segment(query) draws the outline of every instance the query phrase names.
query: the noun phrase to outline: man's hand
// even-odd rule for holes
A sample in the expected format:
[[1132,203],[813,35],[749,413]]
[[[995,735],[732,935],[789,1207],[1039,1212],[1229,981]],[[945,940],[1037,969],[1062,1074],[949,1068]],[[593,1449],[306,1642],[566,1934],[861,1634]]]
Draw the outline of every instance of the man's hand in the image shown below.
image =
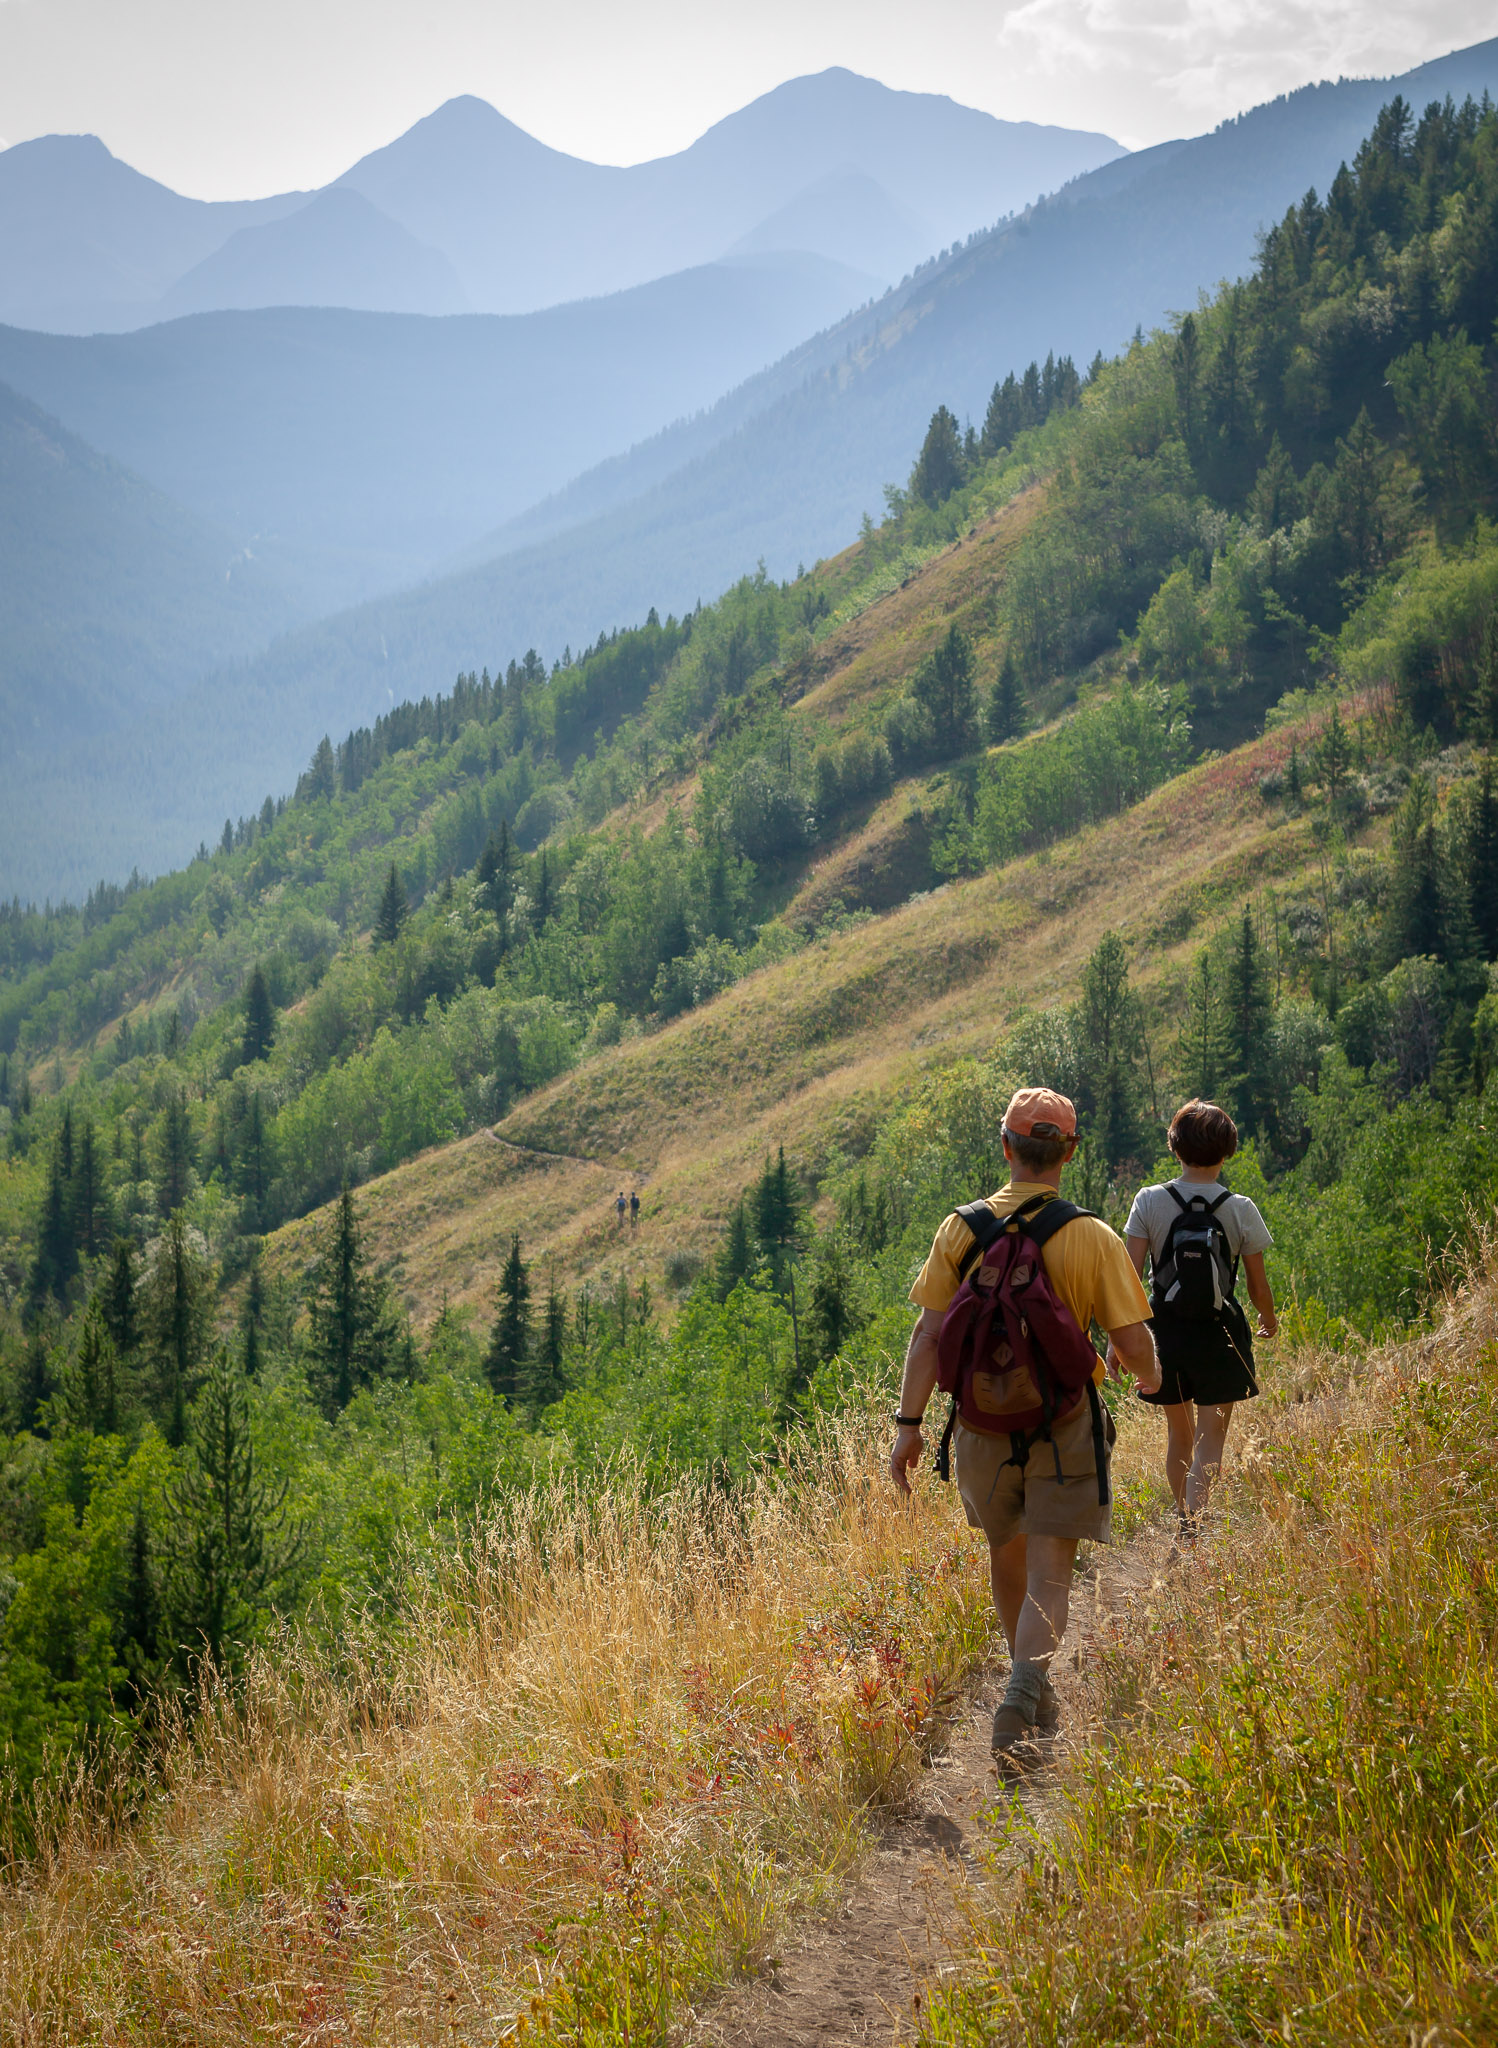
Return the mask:
[[919,1462],[924,1450],[924,1440],[921,1427],[911,1424],[899,1426],[889,1462],[890,1474],[897,1487],[906,1495],[912,1494],[908,1474]]
[[1161,1372],[1153,1340],[1147,1323],[1139,1322],[1110,1332],[1107,1363],[1110,1371],[1121,1377],[1127,1372],[1134,1377],[1140,1394],[1156,1393],[1161,1385]]

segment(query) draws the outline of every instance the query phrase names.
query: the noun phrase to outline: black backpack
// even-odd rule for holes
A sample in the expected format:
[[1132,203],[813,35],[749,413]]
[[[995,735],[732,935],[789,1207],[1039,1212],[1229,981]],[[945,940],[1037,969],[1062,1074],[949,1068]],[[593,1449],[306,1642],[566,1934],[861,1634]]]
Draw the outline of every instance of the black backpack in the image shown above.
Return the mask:
[[1173,1219],[1162,1253],[1153,1265],[1153,1312],[1190,1321],[1221,1319],[1234,1298],[1238,1265],[1217,1212],[1229,1200],[1230,1190],[1225,1190],[1212,1202],[1201,1194],[1185,1197],[1169,1182],[1164,1187],[1181,1212]]

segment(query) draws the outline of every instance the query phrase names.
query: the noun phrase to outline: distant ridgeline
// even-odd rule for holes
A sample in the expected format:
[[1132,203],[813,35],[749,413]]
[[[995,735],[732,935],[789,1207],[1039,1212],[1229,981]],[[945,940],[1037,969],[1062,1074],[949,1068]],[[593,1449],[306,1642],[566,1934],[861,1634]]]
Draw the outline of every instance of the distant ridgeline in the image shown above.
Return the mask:
[[[0,911],[0,1390],[34,1476],[0,1525],[0,1644],[26,1682],[0,1699],[19,1752],[40,1758],[47,1717],[83,1736],[189,1667],[200,1616],[181,1526],[213,1493],[209,1477],[173,1492],[200,1400],[240,1416],[248,1369],[299,1407],[317,1485],[279,1423],[283,1478],[318,1503],[315,1545],[246,1593],[244,1636],[316,1584],[327,1613],[384,1580],[355,1498],[374,1471],[422,1530],[566,1446],[580,1462],[630,1442],[643,1386],[676,1405],[649,1454],[671,1469],[723,1460],[740,1472],[795,1405],[837,1397],[839,1357],[866,1365],[893,1340],[908,1263],[936,1215],[993,1161],[964,1150],[1012,1069],[1068,1087],[1085,1109],[1087,1199],[1115,1206],[1157,1151],[1168,1089],[1218,1093],[1252,1136],[1282,1260],[1317,1315],[1374,1330],[1419,1313],[1469,1213],[1498,1189],[1498,994],[1498,803],[1486,754],[1498,743],[1498,118],[1489,106],[1432,106],[1417,123],[1397,100],[1323,199],[1311,194],[1266,235],[1254,275],[1084,377],[1064,358],[1000,380],[981,427],[939,409],[886,522],[792,582],[755,574],[691,614],[612,633],[548,669],[534,652],[320,747],[292,796],[237,822],[180,874],[93,892],[85,906]],[[769,1168],[670,1334],[631,1293],[608,1316],[557,1281],[533,1317],[523,1247],[511,1245],[502,1320],[483,1342],[447,1316],[419,1340],[360,1250],[354,1209],[343,1200],[309,1287],[260,1288],[260,1236],[422,1151],[477,1129],[571,1066],[847,931],[848,917],[792,909],[814,860],[867,826],[897,784],[922,865],[910,887],[981,872],[1120,813],[1211,749],[1256,735],[1271,711],[1299,736],[1262,795],[1310,828],[1315,888],[1233,907],[1201,950],[1180,1015],[1143,1015],[1116,940],[1088,963],[1078,1005],[1000,1047],[993,1071],[940,1075],[871,1142],[862,1166],[823,1162],[826,1224],[812,1230],[791,1161]],[[68,1677],[40,1558],[62,1527],[99,1545],[93,1691]],[[720,1410],[733,1374],[687,1371],[683,1344],[717,1359],[750,1340],[781,1377],[757,1406]],[[905,597],[958,563],[969,580],[915,653]],[[230,1361],[206,1372],[227,1283],[242,1281]],[[862,681],[827,708],[815,688],[859,640]],[[426,1404],[407,1430],[356,1405],[376,1382],[391,1403]],[[786,1320],[793,1251],[803,1274],[802,1321]],[[408,1445],[431,1443],[432,1467],[407,1478]]]

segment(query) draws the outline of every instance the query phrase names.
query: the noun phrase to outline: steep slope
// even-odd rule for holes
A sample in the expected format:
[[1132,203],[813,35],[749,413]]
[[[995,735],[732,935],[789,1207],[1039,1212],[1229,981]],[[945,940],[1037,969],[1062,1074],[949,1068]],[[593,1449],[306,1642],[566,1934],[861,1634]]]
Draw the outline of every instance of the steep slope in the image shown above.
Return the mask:
[[279,219],[238,229],[220,248],[177,279],[161,300],[160,315],[168,319],[198,311],[301,305],[440,315],[471,310],[448,258],[417,241],[354,190],[334,188]]
[[[1074,1000],[1084,962],[1106,932],[1128,943],[1135,982],[1151,1006],[1178,994],[1190,958],[1217,920],[1263,884],[1291,885],[1315,866],[1310,824],[1265,811],[1259,781],[1286,757],[1293,735],[1283,732],[1191,771],[1120,817],[999,871],[932,890],[916,790],[900,789],[807,880],[789,914],[813,923],[830,909],[872,904],[887,913],[749,976],[707,1006],[579,1066],[488,1129],[392,1170],[359,1192],[360,1214],[423,1324],[445,1304],[489,1312],[503,1248],[518,1230],[534,1263],[607,1288],[623,1267],[660,1287],[667,1261],[712,1256],[733,1200],[781,1144],[813,1181],[839,1153],[859,1153],[900,1092],[930,1068],[966,1054],[984,1056],[1019,1017]],[[875,609],[818,678],[819,710],[835,698],[844,717],[922,649],[1003,570],[983,534]],[[273,1270],[300,1272],[326,1219],[319,1214],[287,1226],[270,1243]],[[611,1206],[619,1186],[639,1188],[645,1212],[638,1236],[623,1237]]]
[[[1251,259],[1254,232],[1354,153],[1378,107],[1398,89],[1414,99],[1498,88],[1498,44],[1488,43],[1398,79],[1309,88],[1194,142],[1168,145],[1096,172],[1033,213],[935,264],[873,308],[846,321],[713,408],[594,472],[492,537],[503,553],[426,586],[325,621],[258,660],[228,704],[219,685],[205,686],[169,729],[144,727],[132,741],[138,759],[180,762],[167,787],[215,789],[206,815],[242,807],[275,780],[274,763],[303,757],[321,729],[343,727],[471,662],[535,645],[551,656],[653,606],[681,611],[761,557],[777,577],[838,548],[891,479],[905,475],[934,406],[951,402],[980,417],[991,383],[1031,355],[1117,346],[1136,323],[1154,323]],[[157,845],[178,848],[195,843],[201,823],[174,824],[165,805]],[[92,787],[108,783],[105,765],[81,755],[68,773]],[[222,770],[204,768],[228,719],[236,736]],[[228,763],[247,764],[236,794]],[[111,799],[100,789],[101,829]]]
[[[206,664],[253,653],[298,616],[295,602],[241,544],[87,446],[22,397],[0,385],[0,752],[7,765],[0,780],[12,781],[82,732],[105,736],[180,691]],[[7,894],[21,880],[6,861],[0,886]]]

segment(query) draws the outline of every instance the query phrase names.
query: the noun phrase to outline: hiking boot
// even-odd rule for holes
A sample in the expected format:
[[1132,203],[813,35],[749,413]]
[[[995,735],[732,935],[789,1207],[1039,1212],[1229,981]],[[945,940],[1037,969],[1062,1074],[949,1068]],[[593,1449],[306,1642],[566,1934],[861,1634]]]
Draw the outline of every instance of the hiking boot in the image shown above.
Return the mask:
[[991,1742],[991,1751],[1001,1776],[1020,1776],[1040,1762],[1041,1755],[1036,1722],[1029,1720],[1019,1706],[1002,1704],[994,1715]]
[[1038,1736],[1048,1738],[1054,1736],[1059,1730],[1061,1718],[1060,1701],[1055,1691],[1047,1678],[1044,1689],[1036,1703],[1035,1731]]

